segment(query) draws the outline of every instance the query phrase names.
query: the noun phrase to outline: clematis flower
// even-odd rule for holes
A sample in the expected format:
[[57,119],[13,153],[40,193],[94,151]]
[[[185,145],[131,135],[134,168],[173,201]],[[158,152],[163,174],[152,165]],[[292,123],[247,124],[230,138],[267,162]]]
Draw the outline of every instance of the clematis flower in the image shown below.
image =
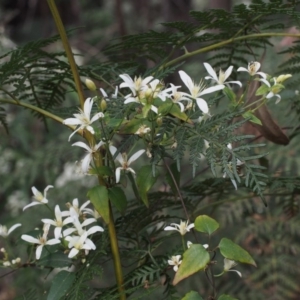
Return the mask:
[[4,225],[0,225],[0,236],[4,237],[5,238],[13,231],[20,226],[22,225],[19,223],[14,225],[8,230],[7,231],[7,227]]
[[183,71],[179,71],[179,74],[182,80],[190,92],[190,94],[184,93],[188,98],[188,99],[191,98],[195,100],[199,108],[203,113],[207,114],[209,111],[207,103],[204,99],[200,98],[202,96],[206,94],[212,93],[222,89],[226,86],[222,85],[218,85],[205,89],[204,83],[200,82],[199,84],[195,84],[192,80],[189,75],[188,75]]
[[189,221],[180,221],[180,224],[173,223],[169,224],[172,226],[168,226],[163,229],[166,231],[170,231],[174,230],[179,232],[182,236],[186,234],[188,232],[193,228],[194,228],[194,223],[192,223],[189,225],[188,226]]
[[[139,158],[145,151],[146,150],[140,150],[138,151],[130,157],[129,161],[126,153],[121,154],[120,152],[115,159],[121,164],[121,167],[116,168],[115,174],[116,178],[116,182],[117,184],[120,180],[120,174],[121,170],[125,170],[133,173],[134,175],[135,173],[135,171],[131,168],[128,166],[132,165],[130,164]],[[117,150],[114,146],[110,146],[110,151],[113,157]]]
[[224,268],[223,272],[230,272],[228,271],[236,272],[241,278],[242,276],[241,272],[240,272],[236,270],[232,270],[230,269],[234,267],[238,264],[234,261],[226,258],[224,258]]
[[43,229],[43,235],[36,238],[33,237],[28,235],[22,235],[21,238],[27,242],[39,245],[36,249],[36,259],[38,260],[41,256],[42,251],[44,246],[47,245],[52,245],[59,244],[60,242],[60,240],[55,238],[56,239],[47,240],[47,236],[49,231],[50,224],[44,224]]
[[44,204],[48,203],[46,196],[48,189],[53,188],[53,186],[52,185],[48,185],[44,190],[44,195],[40,192],[34,187],[31,188],[34,195],[33,198],[37,201],[34,201],[31,203],[27,205],[23,208],[23,211],[29,207],[37,205]]
[[140,91],[142,91],[148,88],[148,83],[153,80],[153,76],[149,76],[143,79],[144,78],[139,77],[135,77],[134,80],[127,74],[118,75],[123,79],[124,82],[120,84],[120,88],[128,88],[131,90],[132,94],[134,97],[138,95]]
[[81,147],[87,150],[88,154],[83,158],[81,167],[84,174],[88,173],[89,167],[91,162],[93,158],[93,154],[98,151],[98,150],[101,146],[105,144],[103,141],[100,141],[99,143],[95,145],[90,148],[89,146],[82,142],[77,142],[71,145]]
[[69,141],[74,134],[81,129],[86,129],[93,134],[94,134],[94,130],[92,126],[90,126],[91,124],[100,118],[104,118],[104,114],[101,112],[98,113],[93,116],[92,119],[90,117],[93,104],[93,99],[91,98],[87,98],[84,103],[84,107],[83,110],[79,109],[80,113],[76,114],[74,114],[75,118],[69,118],[63,121],[63,124],[70,125],[76,125],[80,126],[69,136]]
[[177,256],[172,256],[170,260],[168,260],[168,264],[172,266],[174,266],[173,269],[176,273],[177,272],[179,267],[182,262],[183,261],[179,259],[181,259],[181,255],[175,255]]
[[65,217],[69,215],[69,213],[70,212],[66,211],[61,212],[59,205],[56,205],[55,208],[55,218],[54,220],[48,219],[42,219],[42,222],[45,224],[49,224],[55,226],[54,233],[55,239],[57,239],[61,238],[62,227],[65,226],[65,225],[73,222],[73,218],[69,217],[64,220],[62,220],[62,217]]
[[185,93],[183,93],[176,90],[182,86],[176,86],[171,83],[170,86],[171,84],[170,90],[171,88],[171,92],[170,96],[173,102],[174,103],[178,104],[182,113],[184,110],[184,105],[180,102],[184,100],[192,103],[192,100],[184,96]]
[[[67,207],[71,210],[72,207],[76,213],[78,217],[82,216],[82,214],[83,214],[86,207],[87,206],[90,204],[90,200],[88,200],[79,207],[79,202],[77,198],[75,198],[74,200],[73,198],[72,204],[68,202],[67,205]],[[69,214],[71,213],[69,212],[68,212]]]
[[[109,100],[109,98],[110,98],[104,90],[105,89],[100,88],[100,90],[102,94],[105,99],[105,100]],[[117,98],[118,92],[118,86],[116,86],[114,94],[110,97],[114,99]]]
[[85,232],[80,236],[72,236],[74,237],[68,236],[67,235],[66,240],[70,242],[69,243],[68,246],[71,250],[68,256],[70,258],[72,258],[76,256],[79,252],[79,251],[83,249],[88,251],[91,250],[95,250],[96,248],[95,244],[89,239],[87,237],[87,232]]
[[[281,99],[281,97],[278,93],[285,87],[281,84],[278,84],[275,77],[274,79],[273,77],[274,84],[271,86],[270,82],[265,79],[260,79],[260,81],[264,83],[268,88],[268,93],[265,97],[268,99],[272,98],[273,97],[277,97],[275,104],[279,103]],[[262,87],[258,88],[261,89],[263,92],[264,88],[263,85]],[[259,90],[257,90],[257,95],[260,95]]]
[[228,67],[226,71],[224,72],[220,68],[219,75],[218,77],[216,73],[213,69],[210,64],[206,63],[204,63],[204,67],[205,67],[207,71],[210,75],[205,77],[206,80],[210,79],[220,85],[226,84],[224,85],[229,85],[230,83],[239,85],[241,88],[242,84],[240,81],[226,81],[229,76],[230,76],[232,72],[233,66]]
[[247,69],[243,67],[239,67],[237,70],[239,73],[240,71],[249,73],[250,76],[253,76],[258,75],[265,79],[266,79],[267,76],[266,73],[262,72],[258,72],[259,68],[260,70],[261,64],[258,62],[253,62],[253,61],[248,63],[248,67]]

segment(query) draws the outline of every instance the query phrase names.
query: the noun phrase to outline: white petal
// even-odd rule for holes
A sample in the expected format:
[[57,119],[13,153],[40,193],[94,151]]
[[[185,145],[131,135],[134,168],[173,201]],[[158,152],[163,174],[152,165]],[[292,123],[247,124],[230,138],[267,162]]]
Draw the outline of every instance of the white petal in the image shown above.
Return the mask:
[[27,205],[23,208],[23,211],[29,207],[37,205],[44,204],[41,202],[35,201]]
[[197,98],[196,101],[199,108],[203,113],[208,113],[209,111],[208,106],[205,100],[201,99],[202,98]]
[[92,149],[86,144],[82,142],[77,142],[71,145],[73,146],[77,146],[85,149],[89,152],[91,153],[92,151]]
[[74,257],[78,254],[79,250],[75,248],[73,248],[70,252],[68,256],[69,258],[73,258]]
[[158,114],[158,110],[157,107],[156,107],[153,105],[151,105],[151,110],[157,114]]
[[65,119],[63,122],[63,124],[70,125],[78,125],[82,124],[81,120],[80,120],[76,118],[67,118],[69,119]]
[[242,83],[239,81],[229,81],[225,83],[228,83],[237,84],[241,87],[242,87]]
[[115,172],[116,182],[117,184],[120,180],[120,173],[122,168],[120,167],[118,167]]
[[40,240],[38,240],[38,239],[28,235],[22,235],[21,238],[22,239],[26,241],[27,242],[34,244],[40,244]]
[[241,278],[242,276],[241,272],[240,272],[236,270],[229,270],[227,271],[236,272]]
[[176,230],[177,232],[178,229],[174,227],[170,226],[168,226],[163,229],[166,231],[171,231]]
[[82,222],[81,226],[84,227],[89,225],[97,221],[95,218],[90,218],[86,219],[86,220]]
[[[215,71],[213,69],[210,64],[206,63],[204,63],[204,66],[209,74],[211,75],[212,79],[213,79],[218,82],[219,80],[217,76]],[[207,77],[204,78],[207,79]]]
[[180,74],[181,79],[184,83],[191,93],[192,93],[192,90],[194,86],[194,84],[192,80],[189,75],[188,75],[183,71],[179,71],[179,76]]
[[60,243],[60,240],[55,238],[56,239],[51,239],[46,242],[46,245],[54,245]]
[[89,168],[92,158],[92,154],[87,154],[82,161],[82,169],[83,173],[88,173]]
[[243,71],[244,72],[248,72],[249,73],[248,69],[247,69],[243,67],[239,67],[237,70],[238,72]]
[[91,98],[87,98],[84,103],[84,107],[83,110],[85,114],[88,118],[89,119],[90,119],[90,115],[93,104],[93,99]]
[[14,225],[8,230],[7,235],[8,235],[18,227],[22,225],[19,223]]
[[138,159],[145,151],[146,150],[140,150],[138,151],[134,154],[132,155],[128,161],[128,165],[129,165],[134,161]]
[[203,95],[207,94],[212,93],[219,90],[223,89],[226,87],[223,85],[215,85],[217,86],[213,86],[203,90],[199,95]]
[[42,219],[41,221],[46,224],[50,224],[54,226],[58,225],[57,224],[54,220],[48,219]]
[[225,72],[224,77],[224,81],[230,76],[232,72],[233,66],[232,66],[228,67],[228,68]]
[[57,227],[54,229],[54,233],[55,239],[59,239],[61,237],[62,227]]
[[91,118],[90,123],[92,123],[99,119],[100,118],[104,118],[104,114],[101,112],[98,113],[92,117],[92,120]]
[[88,235],[94,234],[96,232],[102,232],[105,230],[100,226],[94,226],[90,228],[87,232]]
[[42,251],[43,249],[43,245],[39,245],[36,249],[36,259],[38,260],[41,256]]

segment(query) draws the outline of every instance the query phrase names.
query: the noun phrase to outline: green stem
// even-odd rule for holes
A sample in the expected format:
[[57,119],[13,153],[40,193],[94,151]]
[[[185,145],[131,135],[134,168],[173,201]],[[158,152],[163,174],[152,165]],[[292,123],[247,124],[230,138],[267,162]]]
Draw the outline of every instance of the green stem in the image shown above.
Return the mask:
[[190,57],[206,52],[220,48],[231,43],[232,43],[244,40],[261,38],[270,37],[288,37],[286,36],[300,38],[300,34],[296,34],[282,33],[270,32],[272,33],[263,33],[247,35],[233,38],[205,47],[202,48],[194,51],[183,54],[183,55],[172,60],[160,67],[160,69],[173,65]]
[[75,83],[76,88],[79,98],[80,105],[83,109],[85,99],[84,96],[82,86],[77,68],[72,51],[70,45],[68,41],[67,35],[61,19],[56,5],[54,0],[47,0],[50,9],[58,31],[60,36],[67,56],[73,76]]
[[110,209],[110,221],[108,225],[109,237],[110,235],[111,248],[113,257],[115,274],[117,282],[118,289],[120,300],[126,300],[126,297],[123,279],[123,275],[120,256],[118,245],[117,237],[114,223],[111,205],[111,203],[109,207]]

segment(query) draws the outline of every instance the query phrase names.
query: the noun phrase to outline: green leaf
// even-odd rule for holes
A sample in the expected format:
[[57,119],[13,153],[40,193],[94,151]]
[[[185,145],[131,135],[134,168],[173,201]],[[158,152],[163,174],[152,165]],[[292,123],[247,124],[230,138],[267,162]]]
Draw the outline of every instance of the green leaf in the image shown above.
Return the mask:
[[119,187],[113,187],[108,189],[108,194],[109,198],[113,204],[117,209],[120,213],[122,213],[126,210],[127,204],[127,199],[125,194],[123,190]]
[[135,134],[142,125],[143,127],[143,125],[151,128],[151,123],[143,118],[136,118],[129,121],[122,125],[122,126],[120,129],[120,133],[123,134]]
[[[166,180],[169,185],[170,185],[171,189],[174,194],[174,195],[178,195],[178,190],[176,187],[177,184],[178,188],[180,187],[180,173],[178,170],[176,162],[175,162],[169,166],[171,172],[173,176],[172,177],[169,171],[166,175]],[[175,182],[175,184],[173,178],[174,176]]]
[[193,124],[193,123],[184,112],[181,112],[181,111],[178,105],[177,105],[170,100],[168,98],[164,103],[161,99],[157,98],[156,98],[154,102],[155,106],[158,107],[158,114],[167,115],[165,114],[170,114],[179,119],[189,123],[189,124]]
[[95,175],[106,176],[113,176],[114,174],[111,168],[107,166],[103,166],[99,167],[95,167],[89,171],[89,174]]
[[76,277],[75,274],[64,270],[60,272],[53,278],[51,287],[48,295],[47,300],[57,300],[64,296],[72,285]]
[[249,119],[249,121],[259,125],[263,125],[262,124],[261,120],[254,115],[252,111],[248,111],[242,114],[242,115],[245,119]]
[[198,294],[200,293],[193,291],[191,291],[185,295],[181,300],[203,300],[203,298]]
[[250,264],[256,267],[256,263],[255,262],[248,252],[233,242],[229,239],[223,237],[219,244],[219,248],[221,253],[225,258],[239,262],[243,263]]
[[184,252],[182,262],[174,278],[173,284],[175,285],[181,281],[182,280],[205,268],[210,261],[210,257],[209,254],[204,247],[200,244],[192,244],[189,249]]
[[222,294],[224,295],[222,295],[217,299],[220,300],[239,300],[236,298],[234,298],[228,295]]
[[195,228],[197,231],[206,233],[210,235],[219,228],[219,223],[212,218],[206,215],[201,215],[197,217],[194,223],[195,227]]
[[223,90],[223,92],[230,101],[231,103],[235,104],[236,102],[236,94],[232,91],[233,90],[227,87],[226,86]]
[[109,205],[109,200],[107,188],[103,186],[96,186],[89,190],[87,194],[92,203],[97,211],[101,216],[105,222],[107,224],[108,224],[110,220]]
[[140,169],[137,173],[136,178],[136,182],[140,196],[145,205],[148,207],[149,203],[148,200],[147,193],[154,184],[156,181],[159,175],[158,171],[156,169],[155,176],[153,176],[152,166],[151,165],[147,165],[140,168]]
[[256,90],[255,95],[257,96],[264,95],[268,93],[270,89],[270,87],[269,87],[265,84],[262,85]]
[[45,256],[39,260],[38,259],[37,264],[41,266],[45,266],[55,268],[59,268],[68,267],[72,264],[72,260],[68,258],[69,257],[65,254],[60,252],[56,252],[54,253],[50,253],[50,254]]

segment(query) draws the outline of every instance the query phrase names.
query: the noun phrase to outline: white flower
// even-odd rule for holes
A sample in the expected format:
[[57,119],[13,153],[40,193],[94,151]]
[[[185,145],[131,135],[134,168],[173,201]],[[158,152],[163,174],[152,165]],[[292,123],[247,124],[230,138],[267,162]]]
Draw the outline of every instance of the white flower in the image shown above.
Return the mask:
[[149,127],[145,125],[141,125],[137,131],[134,133],[136,134],[140,136],[146,135],[145,134],[150,132],[151,131],[150,127]]
[[52,185],[48,185],[44,190],[44,194],[43,194],[40,192],[34,187],[31,188],[34,195],[33,198],[37,201],[34,201],[31,203],[27,205],[23,208],[23,211],[29,207],[42,204],[47,204],[48,202],[47,198],[46,197],[48,189],[53,188],[53,186]]
[[97,144],[92,146],[92,148],[89,147],[89,146],[82,142],[77,142],[71,145],[81,147],[87,150],[88,154],[83,158],[81,167],[84,174],[88,173],[89,167],[91,162],[93,158],[93,154],[98,151],[98,150],[101,146],[105,144],[103,141],[101,141]]
[[281,97],[278,93],[282,90],[283,86],[281,84],[277,84],[276,78],[273,78],[274,82],[273,86],[265,79],[260,79],[260,81],[264,83],[264,84],[268,86],[269,90],[269,92],[266,96],[267,99],[269,99],[273,97],[277,97],[275,104],[279,103],[281,99]]
[[237,71],[240,72],[240,71],[249,73],[250,77],[251,76],[259,75],[265,79],[266,79],[266,74],[262,72],[258,72],[258,71],[260,68],[261,64],[258,62],[253,62],[253,61],[248,63],[248,69],[247,69],[243,67],[239,67]]
[[189,76],[183,71],[179,71],[179,74],[182,80],[191,93],[189,94],[183,93],[186,95],[190,98],[195,99],[198,106],[201,111],[205,114],[209,112],[208,106],[206,101],[200,97],[206,94],[208,94],[222,89],[226,86],[222,85],[218,85],[205,89],[203,84],[201,81],[199,84],[195,84]]
[[87,233],[86,231],[80,236],[74,236],[72,237],[68,236],[67,235],[66,240],[69,241],[68,247],[71,249],[72,247],[72,249],[69,254],[68,257],[71,258],[75,257],[79,252],[79,251],[83,249],[86,250],[95,250],[96,248],[95,244],[89,239],[87,237]]
[[241,278],[242,276],[241,272],[240,272],[236,270],[232,270],[230,269],[234,267],[238,264],[234,261],[226,258],[224,258],[224,270],[222,271],[227,272],[231,271],[234,272],[236,272]]
[[100,118],[104,118],[104,114],[101,112],[98,113],[93,116],[92,119],[90,117],[93,104],[93,99],[91,98],[87,98],[84,104],[84,106],[83,110],[79,109],[80,114],[74,114],[75,118],[69,118],[63,121],[63,124],[70,125],[79,125],[79,126],[69,137],[69,141],[74,134],[81,129],[86,129],[92,133],[93,134],[94,134],[94,130],[92,126],[90,126],[91,124]]
[[64,220],[62,220],[62,217],[68,216],[70,212],[66,211],[61,212],[59,205],[56,205],[55,208],[55,220],[47,219],[42,219],[42,221],[43,223],[52,225],[56,227],[54,230],[54,235],[56,239],[59,239],[61,236],[62,227],[65,226],[65,225],[73,222],[73,218],[69,217]]
[[170,86],[171,84],[170,90],[171,88],[171,92],[170,96],[173,102],[174,103],[178,104],[182,113],[184,110],[184,105],[180,102],[184,100],[185,100],[189,102],[192,102],[192,100],[184,96],[185,93],[183,93],[176,90],[182,86],[176,86],[171,83]]
[[175,255],[177,256],[172,256],[170,260],[168,260],[168,264],[172,266],[174,266],[173,269],[176,273],[178,270],[179,266],[182,262],[183,261],[179,259],[181,259],[181,255]]
[[84,212],[85,207],[90,204],[90,200],[88,200],[79,207],[79,202],[77,198],[75,198],[74,200],[73,198],[72,204],[68,202],[67,205],[68,208],[71,209],[73,207],[78,217],[82,215]]
[[74,232],[76,232],[81,236],[85,231],[87,232],[87,236],[88,236],[95,233],[96,232],[103,232],[104,230],[101,226],[95,225],[97,226],[93,226],[87,230],[84,229],[83,227],[85,227],[91,224],[92,223],[96,222],[96,220],[95,218],[91,218],[85,219],[81,224],[80,222],[76,211],[72,206],[70,209],[70,216],[72,219],[72,223],[74,224],[75,228],[67,228],[63,233],[64,236],[67,236]]
[[14,225],[8,230],[7,231],[7,227],[4,225],[0,225],[0,236],[4,237],[5,238],[13,231],[18,227],[22,225],[19,223]]
[[60,243],[60,240],[56,239],[47,240],[48,231],[49,231],[50,224],[44,224],[43,231],[43,235],[36,238],[33,237],[28,235],[22,235],[21,238],[26,241],[33,244],[37,244],[40,246],[37,246],[36,251],[36,259],[38,260],[41,256],[42,250],[45,245],[54,245]]
[[233,67],[233,66],[228,67],[226,71],[224,72],[220,68],[219,75],[218,77],[216,73],[213,69],[210,64],[206,63],[204,63],[204,66],[209,74],[210,74],[210,76],[206,76],[205,79],[210,79],[220,85],[226,84],[227,85],[231,83],[236,84],[238,84],[241,88],[242,84],[240,81],[227,81],[226,83],[227,78],[231,75]]
[[[121,154],[120,152],[115,159],[121,164],[121,167],[116,168],[115,177],[116,175],[116,183],[118,183],[120,179],[120,174],[121,170],[126,170],[131,172],[135,175],[135,171],[131,168],[129,167],[131,163],[138,159],[145,151],[146,150],[140,150],[138,151],[130,157],[129,161],[126,153]],[[114,146],[110,146],[110,151],[113,157],[117,150]]]
[[131,91],[133,96],[137,96],[141,90],[142,91],[143,91],[148,88],[148,83],[153,80],[153,76],[149,76],[144,79],[140,77],[135,77],[134,80],[127,74],[118,75],[123,79],[124,82],[120,84],[120,88],[129,88]]
[[175,230],[179,232],[182,236],[186,234],[186,233],[190,231],[190,229],[194,228],[194,223],[192,223],[189,225],[188,226],[189,221],[180,221],[180,224],[173,223],[169,224],[172,226],[168,226],[164,228],[164,230],[169,231]]

